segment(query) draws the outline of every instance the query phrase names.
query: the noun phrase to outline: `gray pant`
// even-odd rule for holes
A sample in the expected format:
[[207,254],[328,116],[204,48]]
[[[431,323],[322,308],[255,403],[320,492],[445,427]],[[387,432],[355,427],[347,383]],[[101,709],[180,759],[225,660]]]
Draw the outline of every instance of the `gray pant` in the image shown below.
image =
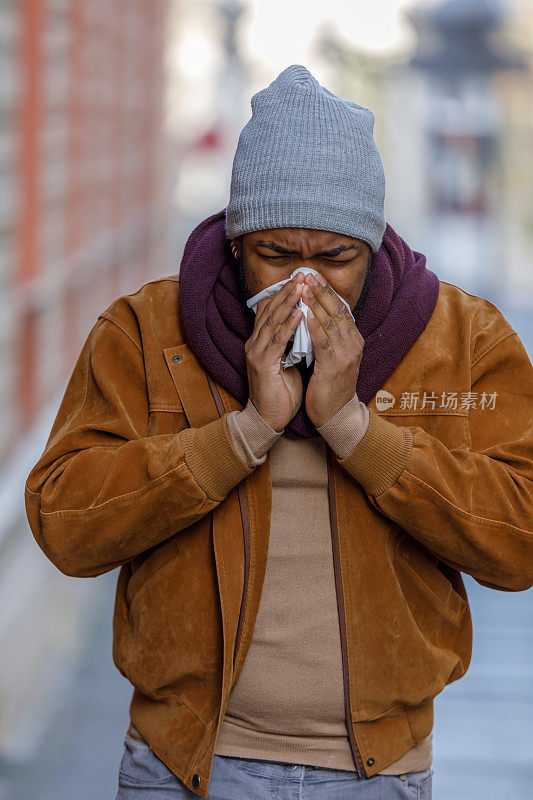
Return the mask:
[[[281,762],[222,756],[214,754],[208,796],[208,800],[432,800],[432,769],[400,775],[376,775],[370,778],[358,778],[356,772]],[[115,800],[195,800],[200,796],[187,788],[157,756],[144,743],[124,737],[124,752],[119,770],[119,788]]]

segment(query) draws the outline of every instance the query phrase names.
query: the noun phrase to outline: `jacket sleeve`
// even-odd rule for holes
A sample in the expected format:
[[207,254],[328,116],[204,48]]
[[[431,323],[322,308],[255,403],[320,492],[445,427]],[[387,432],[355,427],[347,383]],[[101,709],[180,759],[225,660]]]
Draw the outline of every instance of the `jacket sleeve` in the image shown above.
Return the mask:
[[519,591],[533,586],[533,367],[516,332],[511,332],[491,346],[471,367],[471,392],[477,392],[478,402],[484,393],[496,393],[494,408],[478,405],[469,411],[471,447],[448,449],[441,441],[417,426],[409,427],[396,425],[370,410],[369,427],[361,442],[345,459],[336,459],[364,488],[372,505],[436,554],[445,563],[469,574],[483,585],[502,590]]
[[180,431],[168,434],[148,436],[149,406],[142,348],[135,337],[109,318],[100,316],[87,337],[68,383],[42,456],[27,477],[25,488],[25,507],[31,530],[39,546],[60,571],[69,576],[93,577],[113,569],[196,522],[222,502],[232,488],[253,471],[239,456],[231,444],[226,423],[227,414],[199,428],[187,428],[184,415]]

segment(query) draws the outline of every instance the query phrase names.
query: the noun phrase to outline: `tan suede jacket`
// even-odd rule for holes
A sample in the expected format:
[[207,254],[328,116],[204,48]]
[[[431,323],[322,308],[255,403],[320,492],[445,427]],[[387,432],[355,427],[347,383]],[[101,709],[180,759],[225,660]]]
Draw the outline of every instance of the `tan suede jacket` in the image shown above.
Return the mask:
[[[215,741],[231,690],[242,668],[258,611],[268,547],[271,496],[270,459],[253,469],[243,462],[230,442],[225,417],[244,406],[208,375],[189,347],[179,320],[177,275],[148,282],[134,293],[118,298],[99,316],[87,338],[71,376],[43,454],[26,479],[25,503],[32,534],[47,557],[67,576],[93,577],[119,567],[113,626],[113,661],[134,688],[130,709],[131,720],[158,757],[197,795],[207,798]],[[447,684],[464,676],[471,658],[472,626],[461,570],[494,590],[519,591],[533,586],[533,367],[517,334],[494,305],[441,280],[438,302],[425,330],[382,388],[396,399],[378,393],[369,403],[369,428],[355,449],[342,459],[328,446],[328,480],[333,553],[341,638],[347,727],[356,767],[364,778],[376,774],[429,734],[433,725],[433,699]]]

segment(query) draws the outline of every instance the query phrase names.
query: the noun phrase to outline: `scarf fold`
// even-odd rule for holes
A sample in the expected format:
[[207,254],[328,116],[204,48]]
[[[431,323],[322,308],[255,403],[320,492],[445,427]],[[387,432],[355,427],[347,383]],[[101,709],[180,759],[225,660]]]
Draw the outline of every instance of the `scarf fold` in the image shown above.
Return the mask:
[[[252,334],[255,322],[255,313],[246,307],[246,299],[240,285],[238,267],[232,254],[225,227],[225,208],[202,221],[191,233],[185,246],[179,273],[179,313],[188,343],[206,371],[245,406],[248,398],[248,383],[244,345]],[[415,251],[387,223],[381,247],[371,257],[371,276],[366,296],[354,320],[365,341],[356,386],[357,397],[366,405],[381,387],[421,334],[430,319],[437,301],[440,286],[438,276],[427,268],[425,255]],[[305,410],[305,392],[314,367],[314,360],[309,368],[303,359],[296,367],[302,375],[303,399],[299,409],[282,434],[291,440],[319,435]]]

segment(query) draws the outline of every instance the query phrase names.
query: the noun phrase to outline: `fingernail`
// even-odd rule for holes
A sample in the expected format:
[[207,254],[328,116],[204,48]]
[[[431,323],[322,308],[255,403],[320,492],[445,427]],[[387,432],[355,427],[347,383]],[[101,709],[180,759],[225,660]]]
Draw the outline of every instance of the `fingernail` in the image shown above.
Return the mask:
[[326,285],[326,281],[324,277],[320,274],[319,273],[316,277],[319,282],[324,286]]

